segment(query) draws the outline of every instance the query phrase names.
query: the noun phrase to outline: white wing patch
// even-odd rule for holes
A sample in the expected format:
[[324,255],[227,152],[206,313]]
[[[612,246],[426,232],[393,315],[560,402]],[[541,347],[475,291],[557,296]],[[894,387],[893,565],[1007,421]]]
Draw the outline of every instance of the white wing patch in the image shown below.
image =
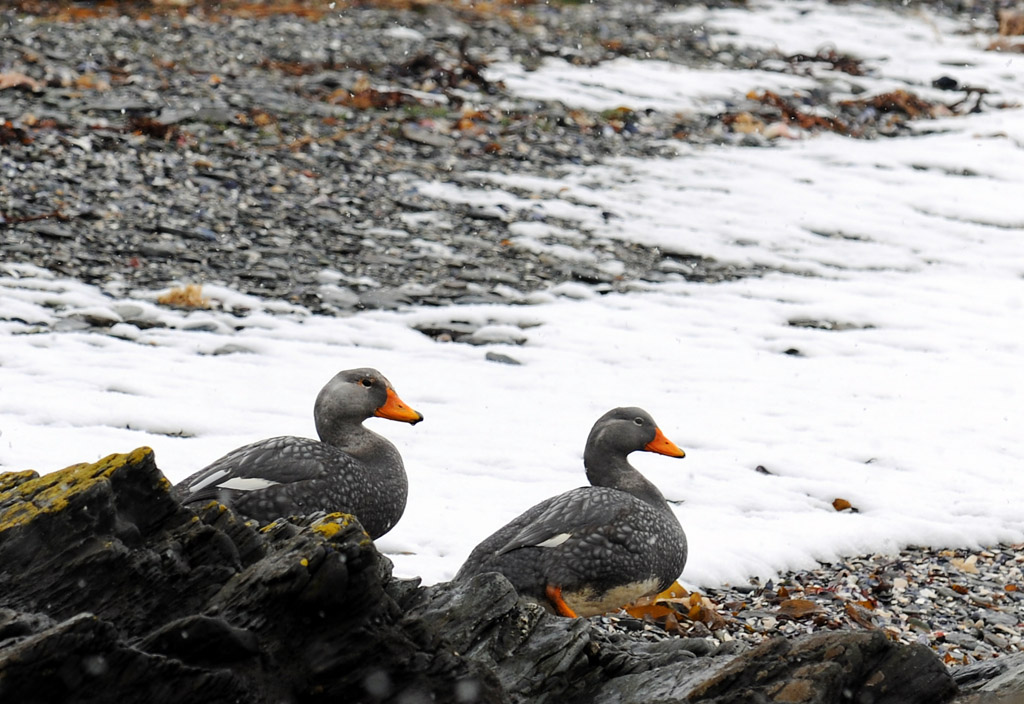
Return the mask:
[[188,487],[190,492],[196,492],[228,475],[231,471],[224,469],[213,473],[202,480]]
[[231,490],[244,491],[254,491],[281,484],[278,482],[262,478],[248,478],[241,477],[234,478],[217,485],[218,488]]
[[546,540],[536,544],[536,547],[549,548],[553,548],[562,544],[572,537],[572,533],[560,533]]

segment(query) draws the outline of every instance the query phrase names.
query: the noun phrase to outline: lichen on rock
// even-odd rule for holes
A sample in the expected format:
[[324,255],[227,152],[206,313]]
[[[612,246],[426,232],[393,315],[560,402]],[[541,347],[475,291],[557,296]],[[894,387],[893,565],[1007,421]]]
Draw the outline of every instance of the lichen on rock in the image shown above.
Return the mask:
[[143,446],[129,454],[112,454],[95,463],[81,463],[41,476],[32,470],[0,474],[0,531],[19,526],[31,521],[38,513],[54,513],[65,510],[76,497],[91,490],[95,482],[107,482],[112,474],[127,464],[145,465],[147,456],[152,464],[152,450]]

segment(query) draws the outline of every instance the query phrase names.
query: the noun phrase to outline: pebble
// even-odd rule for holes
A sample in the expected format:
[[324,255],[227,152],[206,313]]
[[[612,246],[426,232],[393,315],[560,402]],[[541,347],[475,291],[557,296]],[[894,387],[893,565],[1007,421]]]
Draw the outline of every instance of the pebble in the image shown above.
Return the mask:
[[474,345],[497,344],[520,345],[526,343],[527,337],[520,328],[510,325],[486,325],[475,330],[466,338],[467,342]]
[[508,355],[492,351],[488,351],[485,356],[486,360],[509,365],[522,365],[522,362]]

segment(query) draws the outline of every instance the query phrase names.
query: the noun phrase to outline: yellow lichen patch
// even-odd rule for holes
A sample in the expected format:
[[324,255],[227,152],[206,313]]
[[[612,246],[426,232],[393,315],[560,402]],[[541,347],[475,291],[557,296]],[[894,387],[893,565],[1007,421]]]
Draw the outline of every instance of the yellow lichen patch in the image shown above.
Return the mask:
[[283,519],[277,519],[273,521],[258,528],[259,532],[265,534],[269,534],[278,530],[281,529],[284,522]]
[[141,447],[127,454],[112,454],[94,463],[81,463],[19,483],[5,491],[0,490],[0,505],[8,505],[0,515],[0,531],[5,530],[28,523],[41,513],[53,513],[64,509],[68,504],[69,499],[101,481],[107,481],[113,473],[128,464],[138,464],[144,462],[153,451],[147,447]]
[[13,472],[7,472],[0,474],[0,494],[4,493],[25,482],[40,477],[37,472],[30,470]]
[[0,516],[0,531],[6,530],[7,528],[26,523],[38,512],[35,506],[27,502],[21,502],[15,504],[5,511]]
[[[350,514],[336,512],[327,515],[311,524],[310,529],[327,540],[333,540],[355,522],[355,517]],[[364,539],[360,541],[360,544],[367,544],[371,542],[368,534],[363,531]]]
[[318,520],[311,525],[311,530],[319,534],[328,540],[332,539],[350,525],[353,517],[349,514],[337,513],[332,513]]
[[300,564],[304,567],[308,567],[309,563],[308,559],[304,558],[300,559]]

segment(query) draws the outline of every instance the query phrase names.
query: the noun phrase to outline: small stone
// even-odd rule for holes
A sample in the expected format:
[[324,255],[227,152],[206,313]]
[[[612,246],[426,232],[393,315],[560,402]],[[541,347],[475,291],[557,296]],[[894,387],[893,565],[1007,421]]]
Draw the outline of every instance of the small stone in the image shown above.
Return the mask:
[[442,322],[416,323],[413,327],[420,332],[439,341],[446,341],[461,340],[469,336],[477,330],[479,326],[463,321],[444,321]]
[[508,213],[502,208],[498,206],[471,206],[466,212],[467,216],[474,219],[503,221],[507,219]]
[[225,325],[217,320],[212,318],[188,318],[177,326],[183,330],[201,332],[226,332],[228,331]]
[[965,559],[957,558],[951,558],[950,562],[956,567],[964,572],[977,575],[978,571],[977,567],[978,555],[971,555]]
[[1008,639],[990,631],[985,631],[983,638],[984,642],[991,645],[998,650],[1003,651],[1007,649],[1009,645]]
[[592,288],[583,284],[566,282],[552,287],[549,292],[555,295],[578,300],[585,300],[597,297]]
[[965,633],[953,632],[945,633],[945,640],[958,646],[969,650],[973,650],[978,647],[979,643],[977,639]]
[[525,343],[527,338],[519,327],[510,325],[486,325],[474,331],[465,341],[475,345],[494,344],[508,344],[521,345]]
[[124,320],[114,310],[102,307],[94,306],[73,311],[69,316],[83,321],[90,325],[98,327],[109,327]]
[[74,231],[66,224],[58,222],[51,222],[43,221],[21,226],[37,235],[44,237],[63,239],[65,238],[72,239],[75,237]]
[[403,293],[394,289],[387,290],[369,291],[359,295],[356,307],[360,308],[393,310],[409,304],[412,301]]
[[486,360],[499,363],[511,365],[520,365],[523,363],[518,360],[507,355],[492,351],[488,351],[485,356]]
[[212,354],[216,356],[231,354],[238,354],[253,353],[252,349],[243,345],[232,343],[223,345],[215,349]]
[[907,624],[916,631],[923,633],[929,633],[932,631],[932,627],[928,622],[916,617],[911,617],[907,619]]
[[407,122],[402,125],[401,130],[403,137],[413,142],[441,149],[450,149],[455,143],[455,139],[447,135],[423,127],[412,123]]
[[349,289],[338,286],[334,284],[322,284],[318,289],[318,294],[323,301],[332,305],[348,309],[353,308],[360,304],[362,297],[358,294]]

